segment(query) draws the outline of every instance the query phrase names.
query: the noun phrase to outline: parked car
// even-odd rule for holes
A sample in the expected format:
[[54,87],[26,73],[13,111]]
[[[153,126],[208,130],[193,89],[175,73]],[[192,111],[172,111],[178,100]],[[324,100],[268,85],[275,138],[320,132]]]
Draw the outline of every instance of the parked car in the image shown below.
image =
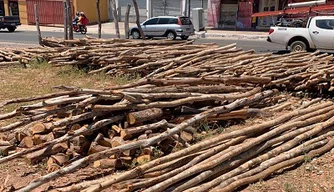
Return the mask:
[[334,51],[334,16],[316,16],[308,19],[307,24],[305,28],[283,27],[271,27],[269,33],[267,41],[278,44],[284,45],[288,48],[289,47],[291,51],[309,51],[317,49],[325,50],[329,50]]
[[[17,26],[21,25],[19,16],[0,16],[0,29],[8,29],[9,32],[14,32],[16,30]],[[2,15],[1,10],[0,11],[0,15]]]
[[[161,16],[157,17],[154,17],[149,19],[145,21],[140,25],[143,30],[145,37],[151,38],[156,37],[166,37],[173,40],[179,37],[184,40],[188,39],[190,35],[194,35],[194,27],[191,21],[188,17],[180,16],[182,17],[166,16]],[[130,29],[130,33],[132,37],[132,38],[137,39],[141,38],[139,31],[137,26],[135,26]]]

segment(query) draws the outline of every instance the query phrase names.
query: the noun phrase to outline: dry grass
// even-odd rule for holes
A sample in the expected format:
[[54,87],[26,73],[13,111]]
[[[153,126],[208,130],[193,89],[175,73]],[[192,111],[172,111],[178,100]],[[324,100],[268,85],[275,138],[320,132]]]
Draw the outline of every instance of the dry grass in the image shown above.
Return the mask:
[[[0,70],[0,102],[9,99],[33,96],[40,95],[53,92],[52,87],[61,85],[74,86],[89,88],[100,88],[102,89],[115,84],[112,77],[104,74],[88,75],[83,71],[76,68],[70,66],[59,68],[53,68],[48,63],[43,62],[41,63],[32,63],[30,67],[26,69],[22,68],[9,68]],[[19,105],[10,105],[0,110],[0,113],[11,111]],[[126,79],[121,82],[124,83]]]

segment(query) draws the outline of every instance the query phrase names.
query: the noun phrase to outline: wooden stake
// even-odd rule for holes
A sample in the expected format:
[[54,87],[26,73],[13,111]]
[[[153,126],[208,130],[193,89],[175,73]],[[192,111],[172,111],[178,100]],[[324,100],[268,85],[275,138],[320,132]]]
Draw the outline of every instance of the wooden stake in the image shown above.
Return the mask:
[[117,38],[120,38],[119,26],[118,19],[118,15],[117,11],[116,4],[115,0],[111,0],[112,5],[112,9],[114,21],[116,34]]
[[140,17],[138,5],[137,0],[133,0],[134,8],[135,8],[136,18],[136,23],[141,36],[143,40],[145,40],[145,36],[140,24]]
[[38,9],[37,4],[34,4],[35,20],[36,25],[37,29],[38,39],[39,45],[43,45],[42,43],[42,39],[41,34],[39,20]]
[[67,5],[65,0],[64,0],[63,5],[64,3],[64,40],[68,40],[68,18],[67,20],[68,16]]
[[72,8],[70,0],[66,0],[66,2],[68,10],[68,25],[69,33],[69,37],[68,39],[72,40],[73,38],[73,34],[72,19]]
[[98,22],[97,20],[98,24],[98,38],[101,38],[101,21],[100,6],[100,0],[96,0],[97,15]]
[[128,39],[129,39],[129,31],[130,33],[129,28],[129,15],[131,7],[131,4],[127,4],[126,12],[125,15],[125,19],[124,23],[125,27],[125,38]]

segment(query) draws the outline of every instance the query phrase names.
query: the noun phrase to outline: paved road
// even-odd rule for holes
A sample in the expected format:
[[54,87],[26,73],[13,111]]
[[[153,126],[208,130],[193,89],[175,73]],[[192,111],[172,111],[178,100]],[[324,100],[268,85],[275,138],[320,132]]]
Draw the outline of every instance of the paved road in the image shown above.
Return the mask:
[[[284,46],[277,45],[269,43],[263,40],[252,40],[240,39],[240,40],[216,38],[207,38],[205,39],[200,39],[196,40],[196,43],[210,43],[214,42],[222,46],[227,45],[233,43],[237,43],[237,47],[241,47],[245,50],[254,49],[258,52],[277,52],[285,49]],[[0,42],[20,43],[31,44],[37,44],[37,39],[36,32],[28,31],[23,31],[17,30],[16,32],[12,33],[8,33],[7,31],[1,30],[0,33]],[[43,36],[54,37],[63,37],[63,33],[61,32],[43,32],[42,34]],[[115,35],[103,34],[102,37],[105,38],[110,38],[115,37]],[[84,36],[80,34],[75,34],[75,37],[79,38]],[[96,37],[96,34],[88,34],[90,33],[86,34],[93,37]]]

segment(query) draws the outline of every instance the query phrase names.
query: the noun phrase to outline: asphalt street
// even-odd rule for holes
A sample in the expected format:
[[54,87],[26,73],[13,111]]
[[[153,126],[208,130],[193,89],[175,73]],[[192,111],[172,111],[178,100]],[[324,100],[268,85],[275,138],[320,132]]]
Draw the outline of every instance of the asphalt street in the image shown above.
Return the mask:
[[[195,44],[206,43],[216,43],[222,46],[227,45],[233,43],[237,43],[237,46],[242,48],[245,50],[253,49],[258,52],[270,52],[279,53],[285,50],[285,47],[278,45],[269,43],[262,39],[257,40],[239,39],[234,39],[212,38],[205,38],[203,39],[197,39]],[[4,30],[0,30],[0,42],[16,43],[31,44],[37,44],[37,37],[36,32],[28,31],[22,31],[18,30],[13,33],[10,33]],[[63,37],[63,32],[42,32],[42,37]],[[112,38],[116,35],[106,34],[102,34],[102,38]],[[83,35],[77,33],[75,36],[77,38],[83,37]],[[87,35],[94,37],[96,37],[96,34],[90,34],[88,31]]]

